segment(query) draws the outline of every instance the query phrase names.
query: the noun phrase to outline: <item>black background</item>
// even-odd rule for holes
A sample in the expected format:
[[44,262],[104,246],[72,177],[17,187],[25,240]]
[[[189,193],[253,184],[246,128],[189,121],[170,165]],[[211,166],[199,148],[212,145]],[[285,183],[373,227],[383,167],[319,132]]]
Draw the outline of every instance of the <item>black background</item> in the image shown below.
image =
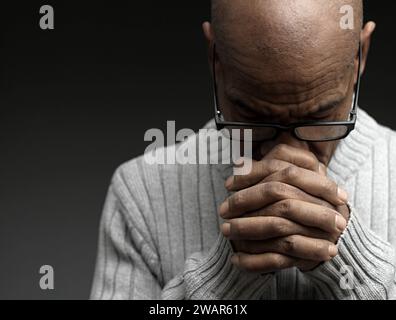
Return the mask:
[[[98,227],[104,199],[111,176],[118,165],[142,153],[147,145],[143,138],[145,131],[151,128],[166,128],[166,120],[175,120],[178,128],[192,128],[196,130],[212,117],[211,88],[201,23],[209,18],[209,0],[204,0],[178,1],[15,1],[1,4],[0,84],[0,299],[86,299],[89,295],[95,263]],[[378,23],[367,71],[363,80],[360,104],[381,123],[396,129],[396,112],[393,103],[395,65],[393,56],[395,2],[368,0],[366,4],[366,19],[372,19]],[[42,291],[39,287],[39,267],[45,264],[53,265],[55,272],[55,291]],[[53,5],[55,12],[55,30],[44,31],[39,28],[39,8],[46,4]]]

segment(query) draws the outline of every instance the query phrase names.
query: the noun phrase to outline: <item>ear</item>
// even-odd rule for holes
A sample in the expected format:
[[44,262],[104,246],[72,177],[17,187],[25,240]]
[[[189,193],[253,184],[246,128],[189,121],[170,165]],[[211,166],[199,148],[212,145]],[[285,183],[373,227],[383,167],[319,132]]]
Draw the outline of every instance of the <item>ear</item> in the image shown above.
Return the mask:
[[204,35],[207,43],[207,50],[208,60],[210,68],[212,68],[213,58],[213,54],[214,36],[213,29],[210,22],[206,21],[207,22],[204,22],[202,26]]
[[364,73],[367,63],[370,46],[373,33],[377,25],[373,22],[371,21],[366,24],[361,32],[362,57],[360,72],[362,74]]

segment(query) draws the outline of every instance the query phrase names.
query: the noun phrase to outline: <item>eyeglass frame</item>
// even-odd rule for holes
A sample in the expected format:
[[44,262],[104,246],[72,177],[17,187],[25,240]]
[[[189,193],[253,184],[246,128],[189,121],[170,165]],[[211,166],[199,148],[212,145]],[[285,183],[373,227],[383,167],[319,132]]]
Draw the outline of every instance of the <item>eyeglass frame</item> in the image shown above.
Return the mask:
[[[262,128],[271,128],[276,129],[275,135],[271,138],[261,140],[264,141],[275,140],[279,135],[281,131],[286,132],[292,132],[293,135],[297,140],[311,142],[323,142],[341,140],[346,138],[355,128],[357,117],[357,111],[359,95],[360,91],[361,75],[362,46],[360,41],[359,45],[358,62],[358,75],[356,83],[354,86],[354,100],[352,109],[349,114],[350,120],[348,121],[308,121],[298,122],[288,125],[283,125],[272,123],[255,123],[235,122],[225,121],[223,115],[219,109],[218,94],[216,71],[216,45],[213,44],[213,67],[212,71],[214,99],[215,121],[217,130],[221,130],[227,127]],[[338,138],[334,138],[315,140],[302,139],[296,132],[296,128],[308,127],[312,127],[314,126],[344,126],[348,129],[345,134]]]

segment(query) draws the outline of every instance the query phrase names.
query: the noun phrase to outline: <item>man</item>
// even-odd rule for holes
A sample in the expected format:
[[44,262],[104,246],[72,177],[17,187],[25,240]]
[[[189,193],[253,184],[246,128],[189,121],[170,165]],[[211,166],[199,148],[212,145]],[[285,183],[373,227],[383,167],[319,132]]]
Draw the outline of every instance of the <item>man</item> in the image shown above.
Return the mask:
[[[212,23],[204,23],[203,28],[208,44],[209,59],[215,81],[217,114],[207,128],[226,128],[231,124],[252,123],[254,154],[252,169],[247,175],[234,176],[230,165],[149,165],[141,157],[121,166],[116,172],[109,190],[101,224],[98,259],[91,298],[97,299],[395,299],[396,193],[396,134],[378,124],[366,113],[357,107],[360,77],[365,69],[371,38],[376,24],[369,22],[362,29],[363,9],[361,0],[214,0],[212,6]],[[340,7],[350,5],[354,13],[354,28],[340,28]]]

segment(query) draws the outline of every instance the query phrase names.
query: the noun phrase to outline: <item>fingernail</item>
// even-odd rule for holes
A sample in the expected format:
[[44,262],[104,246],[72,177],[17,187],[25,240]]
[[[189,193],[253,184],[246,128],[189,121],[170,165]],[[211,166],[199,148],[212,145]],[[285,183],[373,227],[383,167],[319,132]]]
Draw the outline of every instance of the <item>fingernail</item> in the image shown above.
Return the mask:
[[229,237],[231,232],[231,224],[229,223],[225,223],[221,225],[221,231],[225,237]]
[[338,188],[338,195],[339,199],[344,203],[347,203],[348,199],[348,195],[346,191],[340,188]]
[[371,23],[370,26],[370,32],[373,32],[376,28],[376,24],[375,23]]
[[232,176],[228,178],[225,183],[225,186],[228,190],[232,185],[234,180],[234,176]]
[[219,209],[219,212],[220,216],[224,218],[228,212],[229,207],[228,200],[226,200],[226,201],[222,203]]
[[339,231],[343,232],[345,229],[347,225],[347,223],[345,219],[340,215],[336,215],[336,227]]
[[234,166],[236,167],[240,167],[244,165],[244,158],[242,157],[243,158],[238,158],[238,159],[234,161]]
[[239,265],[239,256],[237,255],[233,255],[231,258],[231,263],[237,266]]
[[338,249],[336,245],[330,245],[329,248],[329,254],[333,259],[338,253]]

